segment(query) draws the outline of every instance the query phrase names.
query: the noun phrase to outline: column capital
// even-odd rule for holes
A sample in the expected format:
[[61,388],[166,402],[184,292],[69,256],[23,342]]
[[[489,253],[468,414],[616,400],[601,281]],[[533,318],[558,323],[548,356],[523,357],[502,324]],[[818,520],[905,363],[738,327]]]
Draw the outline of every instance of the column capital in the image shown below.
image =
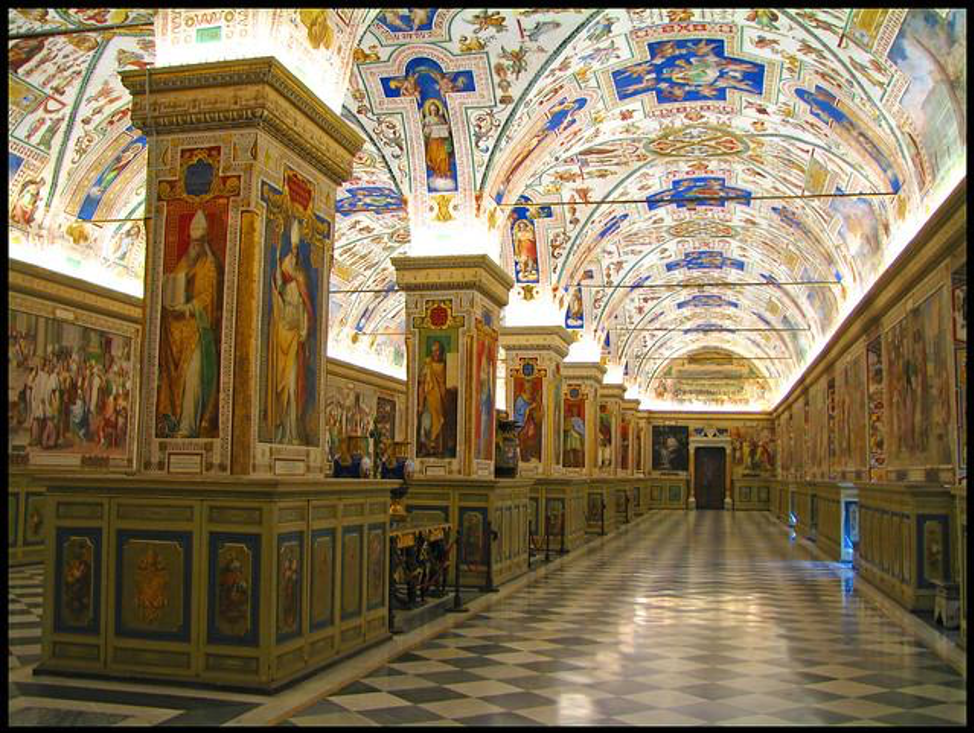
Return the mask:
[[399,289],[408,292],[437,292],[471,290],[478,292],[499,308],[507,305],[510,291],[514,283],[513,278],[486,254],[473,255],[413,256],[392,257],[390,261],[396,271],[396,282]]
[[273,56],[119,72],[121,81],[132,96],[131,120],[133,125],[147,135],[187,133],[242,128],[262,129],[313,165],[338,185],[351,177],[352,159],[364,143],[364,138],[321,100]]
[[500,329],[500,345],[507,351],[551,351],[561,359],[566,357],[573,340],[568,330],[562,326],[556,325],[539,325],[535,326],[505,326]]
[[603,379],[606,369],[603,365],[597,362],[565,362],[562,366],[562,372],[566,380],[581,381],[592,381],[601,389]]

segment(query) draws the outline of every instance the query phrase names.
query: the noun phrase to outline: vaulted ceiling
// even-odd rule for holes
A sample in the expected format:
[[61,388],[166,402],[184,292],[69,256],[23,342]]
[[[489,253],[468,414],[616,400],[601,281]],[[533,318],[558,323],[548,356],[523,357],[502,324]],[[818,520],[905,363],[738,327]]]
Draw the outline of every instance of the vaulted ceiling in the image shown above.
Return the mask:
[[[508,10],[375,10],[357,44],[342,115],[368,140],[338,198],[329,349],[338,356],[364,356],[404,376],[403,295],[396,290],[389,256],[408,251],[415,234],[446,220],[480,216],[500,240],[500,262],[516,279],[512,303],[551,302],[564,324],[598,347],[653,406],[757,408],[770,407],[966,170],[966,11],[884,10],[544,9]],[[10,255],[140,295],[145,244],[138,218],[144,206],[145,141],[127,120],[128,97],[115,72],[155,62],[151,10],[10,10]]]

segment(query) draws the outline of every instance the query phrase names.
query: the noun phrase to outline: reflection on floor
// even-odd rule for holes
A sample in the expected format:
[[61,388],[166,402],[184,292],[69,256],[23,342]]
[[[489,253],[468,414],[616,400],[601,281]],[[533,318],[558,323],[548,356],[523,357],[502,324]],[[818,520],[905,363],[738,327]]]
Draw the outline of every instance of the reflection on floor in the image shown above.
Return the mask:
[[[11,659],[11,724],[83,725],[120,723],[219,724],[239,718],[303,725],[654,724],[829,724],[960,725],[967,723],[965,679],[852,590],[850,570],[813,559],[808,550],[789,541],[764,513],[698,512],[655,512],[603,546],[591,548],[512,593],[501,593],[493,605],[331,694],[328,670],[317,677],[300,699],[249,695],[48,677],[32,678]],[[11,619],[24,617],[14,601],[25,598],[25,585],[38,584],[37,572],[11,570]],[[11,652],[26,665],[37,657],[21,656],[11,635]]]

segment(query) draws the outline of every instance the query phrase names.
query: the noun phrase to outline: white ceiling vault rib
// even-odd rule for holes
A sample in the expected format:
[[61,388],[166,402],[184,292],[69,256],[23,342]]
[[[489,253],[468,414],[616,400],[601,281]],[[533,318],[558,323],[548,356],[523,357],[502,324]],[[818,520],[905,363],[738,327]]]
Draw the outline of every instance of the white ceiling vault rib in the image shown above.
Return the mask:
[[[404,376],[402,307],[389,257],[413,251],[420,237],[447,247],[454,229],[477,231],[516,280],[511,303],[546,302],[537,311],[566,313],[575,285],[583,284],[581,332],[625,372],[626,385],[640,384],[647,404],[701,407],[740,404],[742,380],[718,379],[720,373],[766,377],[764,396],[744,390],[747,407],[772,406],[966,170],[966,11],[915,9],[454,9],[329,9],[326,19],[352,29],[351,68],[342,113],[368,139],[338,197],[329,344],[333,352],[366,358]],[[146,157],[126,115],[129,99],[115,72],[155,65],[154,10],[22,9],[8,12],[10,201],[8,213],[11,256],[131,292],[140,292],[145,245],[141,224]],[[694,372],[714,376],[714,386],[695,390]],[[705,286],[667,289],[628,287],[695,282]],[[766,331],[719,331],[714,328],[762,328]],[[693,355],[706,367],[679,362]],[[760,280],[768,286],[729,287]]]

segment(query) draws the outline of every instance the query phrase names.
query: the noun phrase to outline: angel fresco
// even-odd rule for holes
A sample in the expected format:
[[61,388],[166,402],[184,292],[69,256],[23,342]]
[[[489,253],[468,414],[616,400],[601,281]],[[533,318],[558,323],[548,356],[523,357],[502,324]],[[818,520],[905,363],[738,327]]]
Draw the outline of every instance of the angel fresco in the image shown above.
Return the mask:
[[439,99],[427,99],[421,108],[422,126],[425,148],[425,159],[427,167],[428,185],[433,191],[456,191],[456,183],[453,172],[456,166],[453,141],[449,122],[444,104]]

